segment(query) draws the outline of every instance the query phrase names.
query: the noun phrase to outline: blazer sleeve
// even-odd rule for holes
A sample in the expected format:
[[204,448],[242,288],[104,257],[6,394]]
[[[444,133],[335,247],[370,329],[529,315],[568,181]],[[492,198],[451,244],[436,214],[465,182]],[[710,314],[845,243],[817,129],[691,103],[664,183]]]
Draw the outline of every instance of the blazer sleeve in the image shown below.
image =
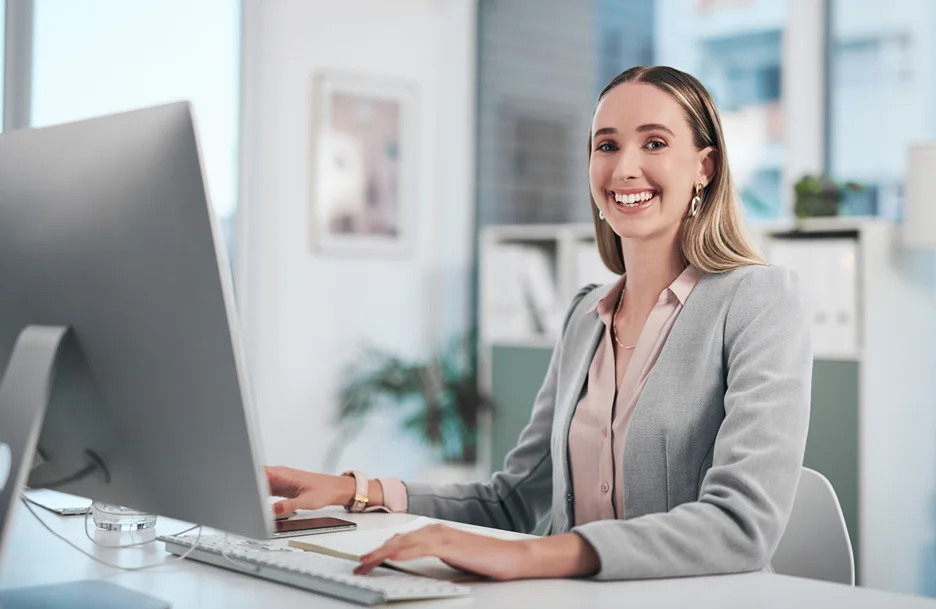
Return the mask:
[[573,529],[596,549],[602,564],[596,579],[611,580],[720,574],[759,570],[768,565],[789,519],[802,468],[809,418],[812,371],[812,352],[808,321],[792,273],[777,267],[757,267],[742,279],[727,312],[725,326],[726,390],[724,399],[725,417],[715,439],[712,465],[703,478],[698,501],[685,503],[665,513],[650,514],[630,520],[592,522]]
[[551,438],[555,407],[557,377],[563,339],[573,313],[585,295],[597,286],[590,285],[581,290],[574,299],[566,315],[561,336],[554,350],[544,382],[535,399],[530,421],[520,435],[518,445],[507,454],[503,470],[495,473],[489,481],[463,484],[431,484],[415,482],[406,482],[409,513],[518,532],[532,533],[550,511],[552,495],[552,475]]

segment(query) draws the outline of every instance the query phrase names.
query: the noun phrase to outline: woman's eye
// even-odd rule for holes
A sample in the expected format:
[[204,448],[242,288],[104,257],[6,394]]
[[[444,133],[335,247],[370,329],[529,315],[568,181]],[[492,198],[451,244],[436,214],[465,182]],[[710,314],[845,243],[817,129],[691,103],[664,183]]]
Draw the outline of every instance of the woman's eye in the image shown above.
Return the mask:
[[607,152],[611,152],[617,150],[617,146],[613,143],[609,142],[605,142],[598,145],[596,149],[598,151]]
[[649,150],[656,150],[661,148],[665,146],[665,143],[660,140],[650,140],[645,144],[645,148]]

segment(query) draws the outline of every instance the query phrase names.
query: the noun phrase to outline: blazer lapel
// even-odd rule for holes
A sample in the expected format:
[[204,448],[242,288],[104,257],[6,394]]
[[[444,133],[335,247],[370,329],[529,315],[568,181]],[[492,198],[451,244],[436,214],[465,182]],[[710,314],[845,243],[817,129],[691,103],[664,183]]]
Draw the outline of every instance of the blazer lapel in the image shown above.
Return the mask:
[[[653,366],[648,375],[634,408],[635,415],[641,406],[644,396],[653,394],[658,377],[662,377],[662,382],[672,382],[672,378],[679,378],[679,368],[682,364],[683,353],[679,351],[678,345],[685,344],[687,338],[697,333],[701,323],[705,323],[698,318],[696,302],[706,303],[708,298],[707,293],[711,274],[704,274],[699,280],[680,311],[672,326]],[[675,365],[675,373],[670,374],[670,368]]]
[[[570,425],[583,389],[591,363],[606,326],[599,318],[597,312],[594,311],[577,320],[574,328],[569,328],[567,332],[570,339],[563,347],[562,359],[571,372],[570,383],[564,384],[562,393],[557,396],[557,406],[560,410],[560,416],[556,419],[562,421],[562,434],[560,446],[567,447]],[[564,450],[561,458],[566,470],[568,470],[567,450]]]

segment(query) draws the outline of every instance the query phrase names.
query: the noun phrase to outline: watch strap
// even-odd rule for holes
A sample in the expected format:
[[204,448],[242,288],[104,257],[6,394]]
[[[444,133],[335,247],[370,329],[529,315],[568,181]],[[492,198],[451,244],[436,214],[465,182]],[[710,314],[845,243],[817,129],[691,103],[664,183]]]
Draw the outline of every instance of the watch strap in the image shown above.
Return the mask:
[[368,493],[368,479],[362,472],[355,470],[343,472],[342,476],[352,476],[355,480],[355,492],[353,498],[345,507],[349,512],[363,512],[369,500]]

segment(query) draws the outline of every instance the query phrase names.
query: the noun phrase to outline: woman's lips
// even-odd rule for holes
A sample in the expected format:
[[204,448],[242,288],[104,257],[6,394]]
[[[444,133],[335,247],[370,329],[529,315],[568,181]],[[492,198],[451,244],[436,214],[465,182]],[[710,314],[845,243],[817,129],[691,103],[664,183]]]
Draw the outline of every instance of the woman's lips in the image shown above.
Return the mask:
[[628,214],[632,214],[641,212],[648,208],[657,202],[659,198],[659,193],[655,191],[650,199],[632,204],[626,204],[617,202],[613,193],[608,196],[609,200],[616,210],[622,213]]

